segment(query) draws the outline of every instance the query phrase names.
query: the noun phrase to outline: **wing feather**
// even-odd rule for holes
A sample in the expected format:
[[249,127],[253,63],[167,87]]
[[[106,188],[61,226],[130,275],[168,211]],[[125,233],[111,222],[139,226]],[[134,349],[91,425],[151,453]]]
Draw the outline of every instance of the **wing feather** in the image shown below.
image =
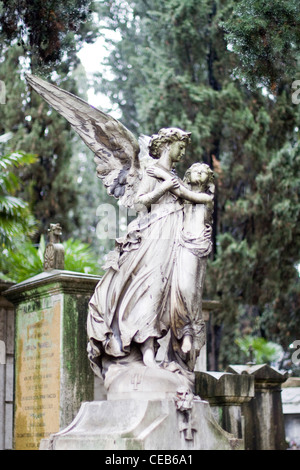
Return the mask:
[[132,194],[125,194],[134,192],[134,186],[133,181],[139,178],[139,174],[140,166],[138,157],[140,149],[139,143],[132,133],[117,120],[108,114],[92,106],[80,98],[64,90],[33,75],[27,74],[26,79],[32,88],[49,104],[61,115],[66,119],[88,147],[95,154],[95,159],[97,175],[103,182],[108,189],[109,194],[122,199],[122,203],[126,205],[130,205],[132,200]]

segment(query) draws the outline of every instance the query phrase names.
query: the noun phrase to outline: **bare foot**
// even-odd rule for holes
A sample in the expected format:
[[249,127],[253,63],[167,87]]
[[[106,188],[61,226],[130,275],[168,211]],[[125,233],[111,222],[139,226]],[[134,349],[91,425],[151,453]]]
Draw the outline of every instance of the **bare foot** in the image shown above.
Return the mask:
[[156,361],[155,362],[154,343],[153,338],[150,338],[144,342],[141,346],[141,350],[143,355],[143,361],[146,366],[151,367],[158,367],[158,365]]
[[183,353],[187,353],[191,351],[192,345],[192,337],[188,335],[186,336],[184,336],[182,344],[181,349]]

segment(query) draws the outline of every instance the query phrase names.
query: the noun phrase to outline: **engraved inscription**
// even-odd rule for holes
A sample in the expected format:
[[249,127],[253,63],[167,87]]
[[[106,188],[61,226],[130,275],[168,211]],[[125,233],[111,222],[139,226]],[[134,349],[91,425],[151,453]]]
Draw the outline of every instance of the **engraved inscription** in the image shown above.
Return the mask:
[[53,304],[52,299],[42,299],[41,302],[28,302],[21,305],[17,312],[16,377],[15,444],[16,450],[34,450],[39,448],[41,439],[46,438],[51,434],[59,430],[60,369],[60,312],[61,306],[59,301]]

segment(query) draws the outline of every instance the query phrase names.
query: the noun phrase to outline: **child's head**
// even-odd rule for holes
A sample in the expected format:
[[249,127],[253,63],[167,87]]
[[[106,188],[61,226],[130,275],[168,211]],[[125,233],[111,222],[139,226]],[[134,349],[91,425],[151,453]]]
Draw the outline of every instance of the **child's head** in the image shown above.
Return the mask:
[[194,163],[186,172],[184,178],[184,182],[188,183],[193,186],[201,187],[202,191],[206,191],[208,190],[213,193],[214,191],[214,175],[212,170],[207,164],[203,163]]

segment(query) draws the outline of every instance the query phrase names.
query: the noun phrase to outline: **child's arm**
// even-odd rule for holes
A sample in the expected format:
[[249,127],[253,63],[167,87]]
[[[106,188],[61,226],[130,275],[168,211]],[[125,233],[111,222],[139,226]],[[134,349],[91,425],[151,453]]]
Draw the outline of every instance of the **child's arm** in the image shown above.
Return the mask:
[[[168,190],[179,197],[188,201],[192,203],[210,203],[213,199],[213,195],[209,195],[205,193],[199,193],[192,191],[185,187],[183,183],[178,178],[178,183],[179,183],[177,187],[173,186]],[[166,170],[156,165],[147,169],[147,173],[151,176],[156,178],[163,179],[165,183],[171,179],[174,180],[174,176],[173,176]]]
[[201,203],[205,204],[213,201],[213,195],[209,195],[205,193],[201,192],[198,193],[190,190],[181,184],[179,189],[180,193],[180,197],[193,203],[199,204]]

